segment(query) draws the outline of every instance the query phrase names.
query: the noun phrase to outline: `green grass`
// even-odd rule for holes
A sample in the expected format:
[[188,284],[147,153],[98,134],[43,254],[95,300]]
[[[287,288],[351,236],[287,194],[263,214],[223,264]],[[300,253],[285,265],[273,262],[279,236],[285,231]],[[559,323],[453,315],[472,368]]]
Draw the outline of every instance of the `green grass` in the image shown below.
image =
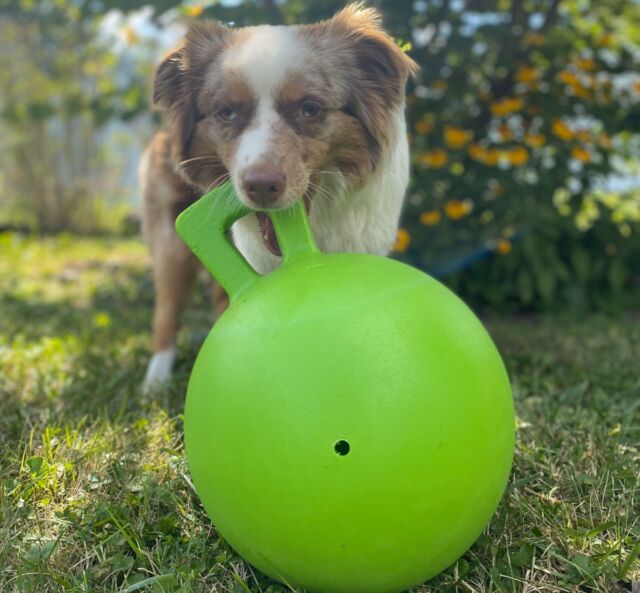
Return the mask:
[[[214,531],[191,487],[182,446],[181,419],[183,397],[190,364],[212,320],[204,283],[186,317],[175,384],[167,393],[142,398],[136,392],[147,362],[152,296],[147,250],[137,242],[62,238],[36,240],[0,235],[0,592],[98,591],[275,592],[286,590],[246,566]],[[461,560],[418,592],[495,592],[627,591],[640,577],[640,498],[637,481],[640,470],[640,323],[630,315],[624,318],[513,318],[488,320],[488,325],[504,356],[513,382],[518,418],[518,444],[513,474],[503,501],[489,528]]]

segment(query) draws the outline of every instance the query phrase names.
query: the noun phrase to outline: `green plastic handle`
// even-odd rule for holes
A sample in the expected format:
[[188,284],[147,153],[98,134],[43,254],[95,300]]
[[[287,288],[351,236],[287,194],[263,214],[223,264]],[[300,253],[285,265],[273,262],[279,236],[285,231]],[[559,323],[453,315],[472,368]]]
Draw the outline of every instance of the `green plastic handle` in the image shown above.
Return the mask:
[[[232,300],[249,288],[260,276],[250,265],[233,244],[227,234],[233,223],[254,211],[240,202],[236,195],[231,182],[227,182],[206,194],[179,215],[176,221],[176,231],[206,268],[227,292]],[[283,257],[283,266],[292,259],[318,252],[311,230],[303,201],[299,199],[291,207],[281,210],[264,210],[272,221]]]

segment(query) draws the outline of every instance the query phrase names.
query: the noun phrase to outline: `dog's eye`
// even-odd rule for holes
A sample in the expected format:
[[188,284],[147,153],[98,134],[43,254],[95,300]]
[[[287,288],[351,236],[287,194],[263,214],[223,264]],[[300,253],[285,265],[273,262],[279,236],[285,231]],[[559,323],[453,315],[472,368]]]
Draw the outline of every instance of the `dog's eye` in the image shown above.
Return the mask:
[[234,109],[226,105],[217,112],[217,116],[222,120],[226,122],[232,122],[237,119],[238,115]]
[[321,107],[316,103],[309,101],[303,101],[299,107],[299,112],[301,116],[306,119],[311,119],[317,117],[321,111]]

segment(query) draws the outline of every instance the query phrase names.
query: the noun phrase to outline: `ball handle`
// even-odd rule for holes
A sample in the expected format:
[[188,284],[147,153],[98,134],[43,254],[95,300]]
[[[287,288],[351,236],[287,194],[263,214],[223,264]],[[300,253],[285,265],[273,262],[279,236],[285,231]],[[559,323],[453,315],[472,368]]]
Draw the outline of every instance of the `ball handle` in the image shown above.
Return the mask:
[[[231,182],[227,182],[206,194],[179,215],[175,224],[178,234],[207,269],[227,292],[232,301],[250,287],[260,276],[250,265],[233,244],[227,234],[233,223],[253,212],[237,198]],[[298,199],[290,208],[279,210],[264,210],[272,221],[283,257],[283,266],[290,260],[318,252],[310,227],[303,201]]]

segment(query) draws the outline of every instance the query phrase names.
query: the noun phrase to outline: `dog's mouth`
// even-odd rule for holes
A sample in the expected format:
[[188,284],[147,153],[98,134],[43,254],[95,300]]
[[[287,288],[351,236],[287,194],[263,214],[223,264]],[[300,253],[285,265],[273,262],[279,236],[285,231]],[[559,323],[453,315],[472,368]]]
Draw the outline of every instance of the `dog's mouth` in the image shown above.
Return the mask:
[[[257,211],[256,214],[261,235],[266,248],[274,255],[281,257],[282,253],[278,243],[276,233],[272,222],[267,213],[261,211]],[[304,204],[308,215],[310,213],[311,201],[312,196],[309,194],[304,194]]]
[[258,220],[259,226],[263,241],[268,250],[273,254],[280,257],[282,254],[277,239],[274,227],[272,221],[265,212],[255,212]]

